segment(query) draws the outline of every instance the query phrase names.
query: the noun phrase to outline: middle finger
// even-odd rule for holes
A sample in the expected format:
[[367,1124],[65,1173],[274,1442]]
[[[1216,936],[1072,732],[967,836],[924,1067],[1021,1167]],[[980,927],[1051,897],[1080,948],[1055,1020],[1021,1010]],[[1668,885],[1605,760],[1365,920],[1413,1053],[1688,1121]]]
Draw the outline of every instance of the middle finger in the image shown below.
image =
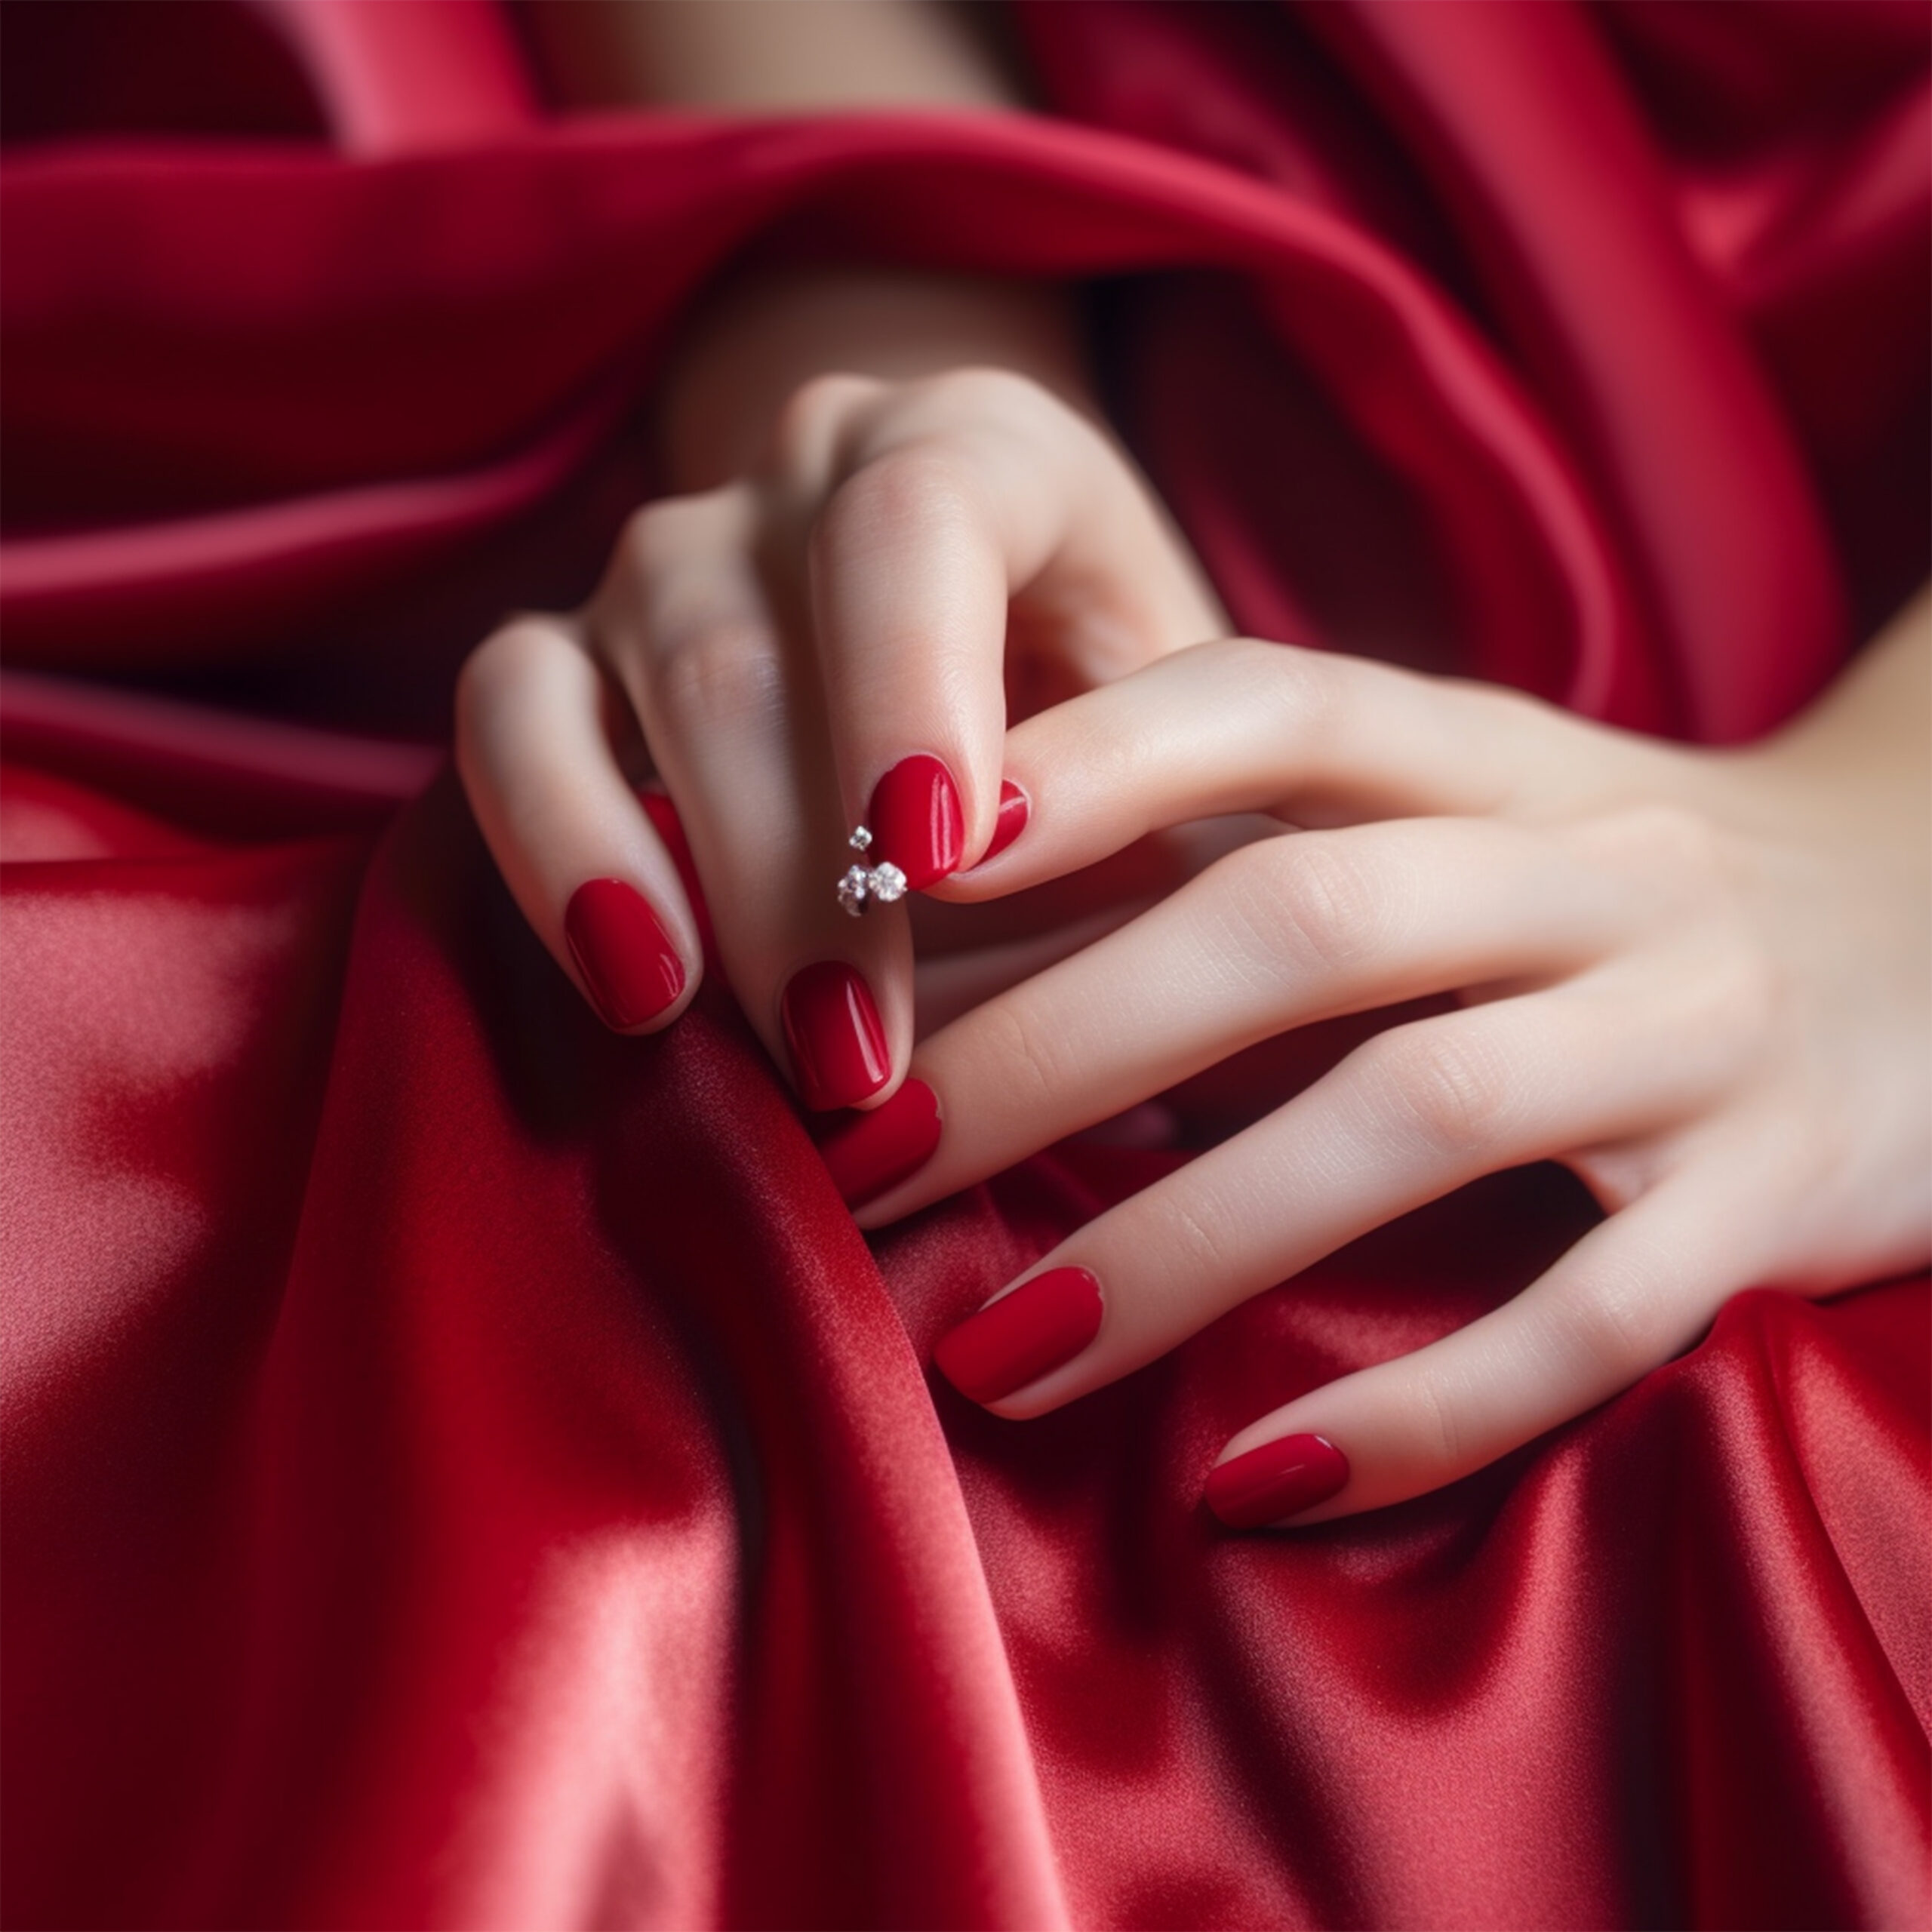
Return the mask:
[[920,1045],[913,1071],[934,1092],[944,1127],[936,1151],[917,1174],[863,1207],[860,1223],[875,1227],[1004,1168],[1039,1148],[1117,1114],[1260,1040],[1318,1020],[1500,981],[1527,983],[1574,969],[1612,945],[1629,914],[1617,881],[1579,866],[1545,835],[1491,821],[1423,819],[1269,838],[1235,851],[1121,930],[966,1014]]
[[889,1092],[909,1052],[912,1034],[910,943],[903,912],[851,920],[834,899],[832,860],[842,845],[816,667],[793,614],[775,611],[755,560],[758,504],[749,489],[737,487],[655,505],[634,521],[622,566],[593,607],[593,622],[603,649],[631,697],[655,766],[677,804],[704,888],[724,974],[749,1020],[811,1109],[827,1110],[873,1103]]

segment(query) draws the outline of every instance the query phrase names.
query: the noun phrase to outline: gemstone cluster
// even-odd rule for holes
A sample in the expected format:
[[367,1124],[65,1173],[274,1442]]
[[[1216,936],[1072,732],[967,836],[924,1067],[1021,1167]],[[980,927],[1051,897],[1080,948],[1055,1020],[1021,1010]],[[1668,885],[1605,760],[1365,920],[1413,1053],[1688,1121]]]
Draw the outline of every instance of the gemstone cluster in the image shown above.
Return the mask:
[[[889,904],[902,898],[906,890],[906,876],[899,867],[888,861],[870,868],[859,862],[851,866],[839,880],[836,890],[838,903],[850,916],[859,917],[869,903]],[[869,850],[873,835],[862,825],[851,834],[848,843],[854,851],[862,855]]]

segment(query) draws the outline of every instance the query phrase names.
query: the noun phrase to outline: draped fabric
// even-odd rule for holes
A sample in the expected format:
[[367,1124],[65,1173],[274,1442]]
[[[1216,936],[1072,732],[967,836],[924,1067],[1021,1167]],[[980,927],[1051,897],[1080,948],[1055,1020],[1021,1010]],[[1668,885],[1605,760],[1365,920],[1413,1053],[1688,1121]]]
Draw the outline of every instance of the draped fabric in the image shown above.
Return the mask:
[[667,343],[708,279],[746,257],[928,264],[1082,285],[1113,408],[1247,629],[1512,681],[1607,720],[1716,743],[1760,733],[1802,704],[1927,570],[1928,17],[1893,4],[1029,4],[1014,16],[1051,113],[756,123],[544,109],[506,14],[475,0],[7,7],[0,327],[4,331],[4,1023],[5,1915],[17,1927],[1907,1927],[1927,1915],[1928,1295],[1912,1281],[1805,1303],[1766,1284],[1620,1398],[1435,1496],[1298,1534],[1229,1536],[1197,1503],[1226,1435],[1301,1390],[1439,1335],[1515,1292],[1593,1218],[1583,1190],[1550,1168],[1497,1176],[1357,1244],[1115,1387],[1026,1425],[980,1412],[928,1373],[933,1338],[1050,1245],[1185,1155],[1070,1143],[868,1241],[847,1216],[782,1082],[717,984],[660,1038],[606,1033],[521,924],[439,755],[454,666],[504,608],[575,601],[651,476],[641,422]]

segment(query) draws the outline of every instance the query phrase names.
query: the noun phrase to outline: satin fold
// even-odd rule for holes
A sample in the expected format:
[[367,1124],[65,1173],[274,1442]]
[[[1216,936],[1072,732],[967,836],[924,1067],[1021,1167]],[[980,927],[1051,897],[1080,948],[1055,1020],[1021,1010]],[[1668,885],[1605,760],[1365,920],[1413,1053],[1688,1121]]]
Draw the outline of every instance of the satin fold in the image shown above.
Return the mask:
[[[1307,1388],[1443,1335],[1520,1289],[1596,1218],[1583,1189],[1554,1168],[1498,1175],[1356,1243],[1119,1384],[1029,1424],[991,1417],[930,1370],[934,1342],[1075,1228],[1187,1155],[1071,1142],[869,1239],[716,975],[666,1033],[614,1036],[541,950],[496,875],[442,754],[454,667],[505,610],[580,599],[653,475],[647,421],[664,355],[710,281],[741,258],[909,263],[1082,284],[1111,407],[1246,629],[1502,680],[1628,728],[1733,743],[1789,717],[1925,573],[1928,35],[1922,10],[1874,5],[1021,4],[1012,14],[1052,113],[746,123],[546,109],[509,14],[471,1],[168,6],[165,57],[106,65],[153,36],[152,8],[6,8],[9,145],[0,169],[0,1134],[3,1913],[17,1927],[1915,1927],[1928,1916],[1932,1298],[1916,1280],[1805,1303],[1766,1285],[1624,1395],[1433,1497],[1294,1535],[1231,1536],[1199,1506],[1206,1471],[1234,1431]],[[1280,1091],[1279,1063],[1258,1055],[1170,1101],[1195,1134]]]

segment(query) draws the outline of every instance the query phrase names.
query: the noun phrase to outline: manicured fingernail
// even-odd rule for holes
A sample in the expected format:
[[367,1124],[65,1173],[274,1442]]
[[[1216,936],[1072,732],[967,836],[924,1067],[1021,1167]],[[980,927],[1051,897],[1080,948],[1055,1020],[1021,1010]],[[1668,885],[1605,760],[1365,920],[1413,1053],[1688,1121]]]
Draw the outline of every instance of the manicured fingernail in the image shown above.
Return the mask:
[[891,1063],[884,1032],[870,991],[861,975],[843,961],[825,961],[806,967],[793,976],[783,994],[782,1022],[801,1097],[810,1109],[823,1112],[851,1106],[880,1090],[890,1078]]
[[1072,1359],[1092,1341],[1101,1324],[1103,1307],[1097,1279],[1084,1268],[1067,1266],[1045,1272],[986,1306],[941,1337],[934,1350],[936,1364],[961,1392],[980,1404],[1000,1400]]
[[875,1109],[849,1117],[819,1143],[819,1150],[848,1206],[857,1209],[918,1171],[929,1159],[938,1145],[941,1131],[937,1095],[924,1082],[909,1077],[890,1100]]
[[1030,815],[1030,802],[1026,793],[1013,780],[1002,779],[994,832],[978,864],[984,864],[1009,848],[1025,829]]
[[670,937],[648,900],[630,884],[613,878],[586,881],[574,891],[565,909],[565,928],[568,946],[582,980],[602,1017],[614,1029],[628,1029],[654,1018],[676,1000],[685,986],[685,968]]
[[1337,1494],[1348,1481],[1350,1469],[1346,1457],[1324,1438],[1303,1433],[1268,1442],[1215,1467],[1207,1478],[1204,1500],[1214,1514],[1231,1528],[1248,1529],[1277,1522],[1312,1507]]
[[663,792],[644,788],[635,795],[674,863],[694,919],[707,969],[717,971],[718,961],[713,928],[705,894],[681,820],[673,801]]
[[874,789],[866,822],[873,836],[870,863],[891,863],[904,873],[909,890],[921,890],[955,871],[963,855],[964,823],[960,794],[951,774],[941,759],[920,753],[902,760],[884,774]]

